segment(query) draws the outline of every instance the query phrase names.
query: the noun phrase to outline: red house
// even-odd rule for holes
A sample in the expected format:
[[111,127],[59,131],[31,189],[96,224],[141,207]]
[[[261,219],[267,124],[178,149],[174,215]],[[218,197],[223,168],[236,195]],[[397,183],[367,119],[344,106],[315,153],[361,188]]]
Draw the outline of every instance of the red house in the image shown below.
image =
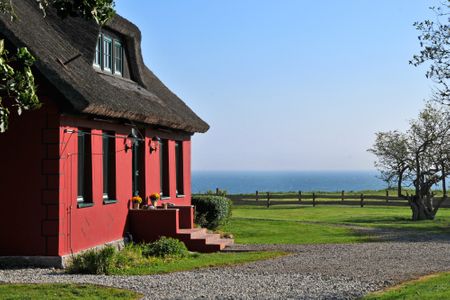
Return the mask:
[[[24,262],[35,265],[62,266],[66,258],[81,251],[109,243],[121,243],[130,233],[135,241],[151,241],[163,235],[176,237],[184,241],[192,251],[218,251],[228,243],[201,229],[193,229],[193,209],[191,205],[191,135],[206,132],[209,126],[159,80],[144,64],[140,46],[141,36],[138,27],[118,15],[102,28],[81,18],[69,18],[62,20],[50,11],[45,18],[34,0],[14,1],[17,20],[11,22],[8,16],[0,15],[0,37],[13,52],[16,47],[26,46],[37,59],[35,71],[42,108],[11,119],[8,131],[0,136],[0,261]],[[162,193],[160,204],[168,203],[172,205],[168,209],[146,210],[131,210],[130,199],[136,194],[145,199],[154,192]]]

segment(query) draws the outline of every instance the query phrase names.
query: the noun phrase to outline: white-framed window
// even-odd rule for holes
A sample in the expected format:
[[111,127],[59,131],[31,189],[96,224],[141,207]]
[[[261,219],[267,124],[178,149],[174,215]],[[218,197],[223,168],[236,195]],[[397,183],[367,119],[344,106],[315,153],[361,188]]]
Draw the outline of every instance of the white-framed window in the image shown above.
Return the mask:
[[97,67],[101,68],[102,48],[101,50],[102,42],[102,38],[101,33],[98,37],[96,46],[95,53],[94,61],[93,65]]
[[112,39],[108,37],[104,36],[103,37],[103,69],[107,71],[112,71]]
[[123,70],[123,50],[122,45],[119,41],[115,40],[114,43],[114,73],[120,75],[122,74]]
[[107,72],[112,73],[115,75],[122,76],[124,69],[124,48],[121,40],[115,37],[112,37],[104,33],[100,33],[98,37],[96,46],[94,59],[93,66]]

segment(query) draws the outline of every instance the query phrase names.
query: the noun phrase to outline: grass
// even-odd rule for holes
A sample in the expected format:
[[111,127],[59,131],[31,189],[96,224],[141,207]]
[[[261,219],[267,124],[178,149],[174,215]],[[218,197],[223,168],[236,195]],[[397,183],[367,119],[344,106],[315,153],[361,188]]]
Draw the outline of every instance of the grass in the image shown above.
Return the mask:
[[362,236],[347,228],[318,224],[304,224],[293,221],[279,220],[257,220],[245,218],[233,218],[228,225],[224,226],[222,230],[232,232],[235,238],[237,243],[250,244],[313,244],[336,243],[348,243],[370,241],[367,237]]
[[73,299],[89,299],[87,300],[102,299],[138,299],[142,298],[142,295],[132,291],[86,284],[0,284],[0,299],[8,300],[23,299],[44,299],[48,300]]
[[450,273],[441,273],[423,277],[416,280],[404,283],[398,286],[393,287],[383,291],[370,294],[363,298],[365,300],[372,300],[409,299],[430,299],[450,299]]
[[284,252],[279,252],[274,251],[270,252],[238,252],[222,253],[200,254],[194,254],[186,258],[176,259],[167,258],[167,259],[151,257],[127,268],[118,269],[114,269],[111,274],[118,275],[146,275],[166,273],[191,270],[196,269],[209,267],[228,266],[250,262],[278,257],[287,254]]
[[228,225],[224,226],[221,230],[233,233],[238,243],[247,243],[258,244],[271,243],[282,244],[289,243],[293,244],[365,242],[370,240],[370,236],[355,232],[350,226],[400,230],[405,230],[411,233],[423,235],[434,234],[450,236],[450,209],[440,209],[435,220],[414,222],[410,220],[411,216],[411,211],[409,207],[378,206],[374,207],[338,206],[305,206],[285,205],[273,206],[269,208],[257,206],[241,206],[235,205],[233,209],[233,216]]

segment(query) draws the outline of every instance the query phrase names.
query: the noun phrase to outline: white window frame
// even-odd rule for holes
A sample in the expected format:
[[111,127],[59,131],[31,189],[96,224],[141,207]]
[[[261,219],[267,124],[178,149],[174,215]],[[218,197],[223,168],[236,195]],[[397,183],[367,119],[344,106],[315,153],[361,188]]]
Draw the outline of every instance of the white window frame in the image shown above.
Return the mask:
[[[117,40],[114,40],[114,74],[121,75],[122,75],[123,71],[123,47],[121,42]],[[120,61],[120,71],[117,70],[117,62]],[[121,50],[119,51],[121,52],[117,53],[117,49]]]
[[101,68],[102,62],[101,63],[103,54],[102,49],[102,45],[103,41],[102,36],[100,33],[97,39],[97,42],[95,51],[95,55],[93,65],[98,68]]
[[[112,72],[113,62],[113,42],[111,38],[104,35],[103,36],[103,70],[107,71]],[[108,61],[109,63],[109,68],[107,65]],[[109,50],[109,53],[106,52]],[[106,46],[109,45],[109,47]]]

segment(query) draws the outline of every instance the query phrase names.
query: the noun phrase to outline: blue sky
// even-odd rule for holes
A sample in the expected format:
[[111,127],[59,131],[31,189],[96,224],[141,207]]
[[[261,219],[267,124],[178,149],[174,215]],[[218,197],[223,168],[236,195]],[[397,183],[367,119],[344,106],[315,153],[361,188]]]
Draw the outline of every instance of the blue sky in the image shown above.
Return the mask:
[[374,157],[366,151],[373,143],[375,132],[396,129],[404,130],[408,125],[408,120],[415,117],[431,93],[432,82],[426,79],[424,67],[415,68],[407,63],[418,50],[417,32],[412,25],[414,21],[434,17],[429,9],[437,1],[385,0],[306,1],[302,0],[197,0],[186,1],[164,0],[116,0],[116,11],[141,28],[143,55],[146,63],[168,87],[187,103],[197,114],[210,124],[211,128],[206,134],[196,134],[193,138],[192,170],[362,170],[373,169]]

